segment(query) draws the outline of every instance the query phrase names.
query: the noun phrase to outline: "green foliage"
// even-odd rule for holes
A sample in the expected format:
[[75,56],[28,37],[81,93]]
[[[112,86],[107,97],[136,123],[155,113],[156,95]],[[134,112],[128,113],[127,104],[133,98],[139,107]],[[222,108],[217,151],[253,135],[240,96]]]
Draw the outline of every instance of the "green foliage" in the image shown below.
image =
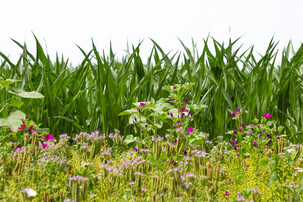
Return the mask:
[[[0,76],[6,79],[20,80],[11,84],[17,89],[22,89],[29,92],[34,91],[39,92],[45,96],[44,101],[21,99],[24,104],[13,102],[11,106],[20,107],[23,112],[45,128],[51,128],[53,134],[70,133],[89,132],[99,128],[102,132],[107,134],[117,128],[123,135],[134,134],[133,127],[129,125],[128,116],[116,116],[126,110],[132,109],[132,104],[141,101],[150,101],[168,97],[168,93],[164,90],[164,86],[189,83],[195,84],[185,93],[194,108],[199,109],[204,105],[208,106],[205,110],[192,117],[194,127],[209,134],[213,138],[217,136],[224,136],[227,131],[235,127],[229,115],[228,110],[235,111],[235,106],[246,107],[248,113],[243,122],[251,122],[263,112],[274,114],[278,123],[282,125],[291,136],[290,140],[302,142],[303,120],[302,96],[302,79],[303,45],[295,52],[290,42],[283,52],[280,64],[276,65],[277,55],[276,44],[273,39],[269,42],[267,50],[257,59],[254,53],[254,47],[242,52],[238,44],[239,39],[231,40],[226,44],[221,44],[214,39],[207,38],[202,45],[202,51],[198,51],[194,42],[192,51],[181,41],[185,53],[168,54],[152,39],[154,46],[146,62],[142,61],[140,54],[140,42],[137,47],[127,48],[127,55],[118,60],[111,47],[107,56],[104,52],[99,52],[93,41],[91,50],[87,52],[78,47],[83,54],[83,61],[77,67],[70,67],[67,60],[57,58],[52,62],[41,46],[36,36],[36,54],[29,53],[25,44],[23,45],[13,40],[22,50],[20,58],[16,64],[12,63],[4,54],[0,54],[4,61],[0,66]],[[1,95],[1,99],[7,97],[7,93]]]

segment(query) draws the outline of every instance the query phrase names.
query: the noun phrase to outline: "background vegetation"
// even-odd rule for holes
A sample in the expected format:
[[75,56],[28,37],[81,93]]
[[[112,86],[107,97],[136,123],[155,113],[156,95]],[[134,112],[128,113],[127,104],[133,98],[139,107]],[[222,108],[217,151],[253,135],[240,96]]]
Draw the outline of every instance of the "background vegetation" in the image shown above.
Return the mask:
[[[276,64],[277,54],[276,43],[271,40],[265,53],[257,57],[253,47],[247,50],[239,49],[238,40],[231,41],[226,45],[210,38],[205,39],[202,53],[198,53],[195,43],[191,50],[180,41],[184,48],[184,52],[170,53],[164,52],[158,44],[153,41],[154,45],[146,62],[141,61],[140,48],[141,43],[134,47],[119,61],[111,48],[108,55],[104,51],[100,54],[92,41],[92,51],[86,52],[79,47],[84,57],[82,63],[76,67],[70,67],[66,59],[52,61],[42,48],[36,37],[36,56],[28,51],[26,45],[13,40],[22,50],[19,60],[15,64],[6,56],[0,52],[3,61],[0,65],[0,76],[4,79],[20,80],[6,88],[22,89],[26,91],[36,91],[44,95],[44,99],[35,99],[17,98],[25,102],[19,109],[37,123],[42,123],[41,128],[49,128],[56,137],[63,133],[74,134],[83,131],[91,132],[97,129],[102,133],[108,134],[116,129],[120,130],[122,135],[132,133],[133,128],[129,126],[129,116],[118,116],[122,111],[132,108],[132,103],[159,99],[168,95],[163,86],[173,86],[178,83],[183,84],[189,82],[196,84],[185,93],[189,100],[190,104],[207,105],[208,107],[202,112],[194,117],[194,126],[201,131],[209,133],[211,138],[224,135],[229,130],[235,127],[231,121],[230,112],[242,107],[248,112],[243,121],[248,123],[265,113],[270,113],[277,122],[284,126],[287,133],[292,135],[289,139],[302,142],[303,117],[302,76],[303,46],[294,52],[291,41],[283,51],[280,65]],[[13,94],[6,91],[0,93],[0,103],[10,98]],[[0,116],[7,117],[10,111],[14,110],[16,106],[2,108]]]

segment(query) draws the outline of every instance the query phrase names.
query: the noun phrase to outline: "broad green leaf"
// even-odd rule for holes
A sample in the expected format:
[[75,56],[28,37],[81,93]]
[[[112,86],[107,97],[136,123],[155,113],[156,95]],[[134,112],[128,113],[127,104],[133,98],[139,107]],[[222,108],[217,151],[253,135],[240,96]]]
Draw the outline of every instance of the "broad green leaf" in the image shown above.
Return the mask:
[[17,89],[13,91],[9,91],[9,93],[11,93],[15,95],[19,96],[23,98],[27,98],[38,99],[44,98],[44,96],[40,93],[36,91],[27,92],[22,89]]
[[16,132],[22,123],[21,119],[25,119],[26,115],[22,112],[18,110],[13,112],[6,118],[1,118],[0,121],[0,126],[6,126],[10,128],[13,132]]
[[20,108],[20,107],[25,103],[21,101],[16,99],[14,99],[10,101],[9,106]]
[[0,90],[11,84],[19,81],[19,80],[5,79],[7,80],[0,79]]

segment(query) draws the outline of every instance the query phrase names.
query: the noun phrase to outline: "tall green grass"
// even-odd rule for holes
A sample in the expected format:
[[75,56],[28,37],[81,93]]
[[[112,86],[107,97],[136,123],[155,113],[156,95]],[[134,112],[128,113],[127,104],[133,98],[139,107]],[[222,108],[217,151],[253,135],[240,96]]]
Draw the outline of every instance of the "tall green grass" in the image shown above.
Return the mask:
[[[209,38],[205,39],[201,55],[193,42],[192,52],[182,41],[180,41],[185,50],[172,54],[165,53],[160,46],[152,40],[154,45],[146,62],[140,56],[140,43],[130,51],[128,55],[118,60],[111,47],[108,54],[98,51],[93,41],[92,48],[88,53],[78,47],[83,54],[83,60],[78,67],[70,67],[67,60],[56,58],[54,63],[45,52],[36,37],[36,55],[28,52],[26,45],[13,40],[20,48],[22,53],[17,63],[11,62],[7,56],[0,52],[4,62],[0,64],[0,76],[6,79],[16,79],[21,80],[14,86],[29,91],[39,91],[45,96],[44,100],[26,100],[21,110],[38,123],[42,123],[42,127],[46,127],[51,129],[52,134],[57,135],[64,133],[72,134],[81,131],[86,131],[90,132],[97,129],[107,134],[118,128],[122,134],[132,133],[132,129],[128,124],[128,117],[117,115],[123,111],[132,107],[132,103],[140,101],[156,100],[166,95],[163,86],[189,82],[193,82],[195,86],[187,92],[190,102],[208,105],[202,114],[194,116],[194,126],[202,131],[210,133],[211,137],[225,135],[226,131],[235,127],[231,122],[230,112],[242,107],[249,112],[243,116],[243,121],[247,123],[264,113],[269,113],[285,127],[287,132],[292,135],[290,139],[302,142],[303,124],[303,91],[302,87],[303,71],[303,45],[295,52],[290,41],[282,53],[281,64],[276,64],[277,54],[277,43],[270,41],[267,49],[260,59],[256,59],[253,47],[243,51],[238,44],[238,40],[231,41],[226,45]],[[10,94],[1,94],[0,101],[7,98]],[[5,116],[4,111],[0,116]]]

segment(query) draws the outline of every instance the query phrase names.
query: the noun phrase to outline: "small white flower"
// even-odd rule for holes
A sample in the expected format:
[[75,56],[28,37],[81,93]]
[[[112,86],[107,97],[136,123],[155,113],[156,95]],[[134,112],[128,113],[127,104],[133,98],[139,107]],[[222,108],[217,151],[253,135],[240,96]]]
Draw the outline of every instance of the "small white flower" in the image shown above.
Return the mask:
[[20,191],[24,191],[28,196],[29,197],[36,196],[37,194],[38,193],[34,190],[30,188],[25,188],[22,190]]
[[292,153],[296,151],[293,149],[288,149],[287,151],[288,153]]

